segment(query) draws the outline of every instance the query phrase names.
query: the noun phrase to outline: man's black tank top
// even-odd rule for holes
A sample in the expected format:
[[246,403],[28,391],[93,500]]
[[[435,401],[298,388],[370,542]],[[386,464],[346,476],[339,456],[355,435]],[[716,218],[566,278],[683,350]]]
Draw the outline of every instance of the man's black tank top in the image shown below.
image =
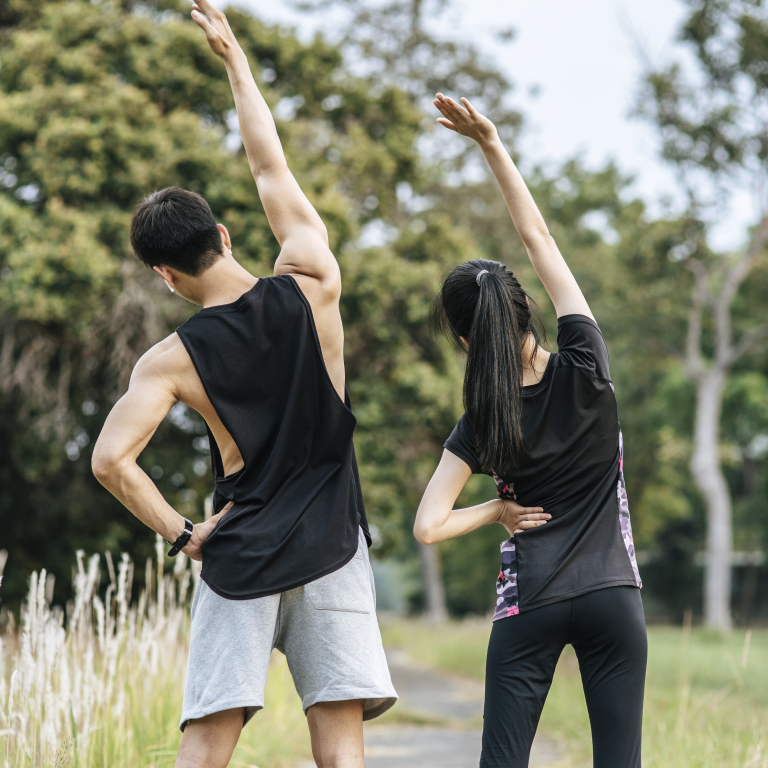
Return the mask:
[[358,546],[359,525],[370,542],[352,438],[356,421],[350,409],[348,392],[342,402],[325,367],[310,305],[292,276],[260,278],[254,287],[234,303],[202,309],[177,330],[216,412],[236,444],[245,463],[241,470],[225,478],[218,445],[209,431],[215,489],[214,512],[220,511],[230,499],[234,503],[203,545],[202,579],[220,596],[230,599],[250,599],[274,594],[298,587],[339,569],[353,558]]

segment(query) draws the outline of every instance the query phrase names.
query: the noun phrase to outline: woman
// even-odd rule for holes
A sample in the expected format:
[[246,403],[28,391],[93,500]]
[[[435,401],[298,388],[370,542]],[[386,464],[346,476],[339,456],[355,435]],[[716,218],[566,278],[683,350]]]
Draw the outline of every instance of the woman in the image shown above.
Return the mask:
[[[540,347],[529,299],[515,277],[500,263],[476,259],[459,266],[446,277],[435,306],[437,324],[468,349],[464,389],[465,413],[446,443],[445,450],[419,508],[413,532],[421,543],[433,543],[458,536],[501,517],[513,535],[501,544],[502,564],[497,586],[498,595],[487,659],[485,712],[481,766],[527,767],[533,738],[560,654],[567,643],[575,647],[591,722],[595,768],[640,768],[642,713],[647,648],[643,610],[622,471],[622,442],[605,343],[584,297],[550,234],[523,180],[500,141],[494,125],[462,98],[463,106],[439,93],[434,103],[442,115],[438,123],[478,143],[496,177],[517,230],[558,314],[558,354],[550,354]],[[455,500],[473,472],[493,475],[501,499],[467,510],[452,510]]]

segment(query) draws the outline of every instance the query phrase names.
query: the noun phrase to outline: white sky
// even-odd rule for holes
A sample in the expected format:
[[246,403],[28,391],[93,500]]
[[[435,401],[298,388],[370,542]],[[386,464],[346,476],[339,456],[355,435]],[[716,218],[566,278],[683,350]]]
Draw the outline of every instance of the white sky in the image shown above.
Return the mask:
[[[527,161],[556,162],[580,153],[591,167],[598,167],[612,157],[623,172],[637,177],[633,190],[655,208],[661,197],[677,197],[674,178],[670,170],[658,160],[656,139],[653,130],[641,121],[629,118],[642,69],[640,48],[656,66],[676,55],[675,35],[684,10],[678,0],[454,0],[438,26],[451,36],[469,38],[483,51],[492,56],[516,85],[515,100],[527,118],[527,128],[520,148]],[[746,226],[754,220],[755,209],[748,191],[736,191],[731,205],[712,234],[714,247],[736,247],[744,241]],[[307,33],[322,21],[316,17],[297,16],[284,0],[274,0],[267,6],[260,0],[239,0],[267,19],[295,24]],[[495,34],[511,26],[517,31],[513,43],[499,44]],[[541,90],[537,98],[530,95],[530,87],[538,84]]]

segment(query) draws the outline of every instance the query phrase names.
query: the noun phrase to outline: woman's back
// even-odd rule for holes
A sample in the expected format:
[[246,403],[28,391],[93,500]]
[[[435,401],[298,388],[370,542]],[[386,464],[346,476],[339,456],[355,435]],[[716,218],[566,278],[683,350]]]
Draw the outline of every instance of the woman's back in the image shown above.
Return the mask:
[[[494,618],[498,619],[605,587],[623,585],[640,586],[631,535],[623,485],[620,430],[615,399],[609,373],[607,349],[596,323],[584,315],[567,315],[558,320],[558,354],[552,355],[540,384],[524,388],[521,418],[526,455],[516,469],[501,478],[493,473],[501,496],[515,500],[524,507],[541,506],[552,518],[541,527],[521,532],[502,546],[503,566],[498,585],[499,596]],[[444,447],[467,463],[474,473],[480,473],[474,433],[465,413]]]

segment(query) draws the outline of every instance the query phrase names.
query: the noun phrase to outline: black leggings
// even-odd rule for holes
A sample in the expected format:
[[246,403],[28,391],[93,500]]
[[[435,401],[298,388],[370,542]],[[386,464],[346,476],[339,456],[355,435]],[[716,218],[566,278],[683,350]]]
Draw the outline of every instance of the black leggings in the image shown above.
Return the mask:
[[639,588],[623,586],[604,589],[497,621],[493,626],[488,649],[481,768],[524,768],[528,766],[531,746],[559,657],[567,644],[573,645],[578,660],[591,726],[595,768],[640,768],[643,702],[647,654],[647,643],[644,615]]

